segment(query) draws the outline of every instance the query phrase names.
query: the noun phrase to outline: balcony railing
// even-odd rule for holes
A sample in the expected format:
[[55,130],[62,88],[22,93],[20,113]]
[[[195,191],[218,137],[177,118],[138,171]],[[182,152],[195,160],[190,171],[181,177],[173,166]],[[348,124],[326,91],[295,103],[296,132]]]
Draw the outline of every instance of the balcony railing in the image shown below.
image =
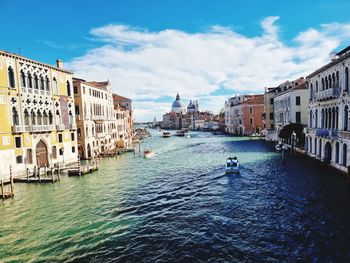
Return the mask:
[[339,138],[344,139],[350,140],[350,131],[341,131],[337,132],[339,133]]
[[66,126],[67,129],[76,130],[77,129],[77,125],[75,124],[70,124]]
[[53,129],[53,125],[14,125],[16,126],[12,126],[12,132],[15,133],[32,132],[45,132],[52,131]]
[[103,133],[97,133],[96,136],[97,134],[97,138],[101,138],[105,137],[105,134]]
[[325,129],[317,128],[316,131],[316,135],[320,137],[325,137],[330,138],[336,140],[337,140],[339,136],[338,134],[338,130],[336,129]]
[[56,124],[56,130],[61,131],[65,130],[65,125],[58,124],[57,126]]
[[103,120],[107,118],[104,116],[99,116],[95,115],[91,117],[93,118],[91,119],[96,120]]
[[329,89],[323,91],[319,91],[315,96],[316,100],[322,101],[323,100],[328,100],[336,98],[340,96],[340,87],[337,87]]

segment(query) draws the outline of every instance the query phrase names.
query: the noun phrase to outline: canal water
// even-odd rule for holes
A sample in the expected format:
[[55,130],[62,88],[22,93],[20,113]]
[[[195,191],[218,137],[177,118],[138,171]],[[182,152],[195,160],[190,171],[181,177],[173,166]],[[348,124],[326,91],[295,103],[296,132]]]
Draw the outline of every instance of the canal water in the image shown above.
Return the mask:
[[[209,262],[294,262],[298,261],[317,262],[350,262],[350,190],[346,177],[329,170],[317,168],[306,159],[299,157],[289,157],[283,165],[280,155],[274,152],[272,146],[263,141],[212,135],[208,133],[192,133],[191,138],[178,137],[162,138],[160,132],[153,131],[153,136],[142,143],[142,149],[151,147],[157,154],[149,160],[138,154],[129,153],[119,157],[101,160],[100,171],[78,178],[63,178],[59,183],[43,185],[15,184],[15,199],[0,202],[0,262]],[[229,155],[237,155],[242,165],[241,176],[224,176],[224,162]]]

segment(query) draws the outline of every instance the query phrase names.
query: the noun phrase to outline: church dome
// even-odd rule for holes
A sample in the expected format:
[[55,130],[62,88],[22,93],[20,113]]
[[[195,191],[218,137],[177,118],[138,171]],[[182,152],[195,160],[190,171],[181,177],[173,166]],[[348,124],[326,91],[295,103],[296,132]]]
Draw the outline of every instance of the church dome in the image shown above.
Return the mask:
[[189,105],[187,107],[188,110],[195,110],[196,108],[192,101],[190,101]]
[[177,94],[176,99],[173,103],[172,106],[172,111],[175,112],[181,112],[183,109],[183,105],[180,98],[179,94]]

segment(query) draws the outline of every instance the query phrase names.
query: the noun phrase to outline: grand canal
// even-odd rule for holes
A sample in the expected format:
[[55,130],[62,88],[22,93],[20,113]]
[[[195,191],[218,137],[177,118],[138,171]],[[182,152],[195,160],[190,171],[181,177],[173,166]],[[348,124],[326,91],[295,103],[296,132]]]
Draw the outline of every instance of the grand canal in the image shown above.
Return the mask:
[[[301,157],[289,157],[283,165],[279,154],[272,152],[272,146],[262,141],[216,136],[206,133],[194,133],[190,139],[175,137],[164,140],[159,132],[153,132],[153,137],[146,139],[141,148],[153,147],[157,154],[149,160],[130,153],[119,157],[102,160],[99,172],[79,178],[63,178],[59,183],[43,185],[16,184],[16,197],[0,203],[0,261],[9,262],[53,262],[57,261],[78,262],[229,262],[287,261],[350,262],[350,190],[346,177],[325,169],[317,168]],[[223,165],[227,157],[236,154],[242,163],[241,176],[225,176]]]

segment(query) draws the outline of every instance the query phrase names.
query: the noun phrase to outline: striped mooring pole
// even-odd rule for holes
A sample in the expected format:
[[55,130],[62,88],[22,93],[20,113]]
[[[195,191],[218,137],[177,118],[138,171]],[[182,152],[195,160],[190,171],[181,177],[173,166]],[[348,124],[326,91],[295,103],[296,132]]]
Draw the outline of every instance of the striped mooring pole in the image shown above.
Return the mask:
[[10,170],[10,180],[11,194],[12,198],[14,195],[14,185],[13,178],[12,167],[11,165],[9,166]]
[[76,156],[78,157],[78,168],[79,176],[81,176],[81,168],[80,155]]

